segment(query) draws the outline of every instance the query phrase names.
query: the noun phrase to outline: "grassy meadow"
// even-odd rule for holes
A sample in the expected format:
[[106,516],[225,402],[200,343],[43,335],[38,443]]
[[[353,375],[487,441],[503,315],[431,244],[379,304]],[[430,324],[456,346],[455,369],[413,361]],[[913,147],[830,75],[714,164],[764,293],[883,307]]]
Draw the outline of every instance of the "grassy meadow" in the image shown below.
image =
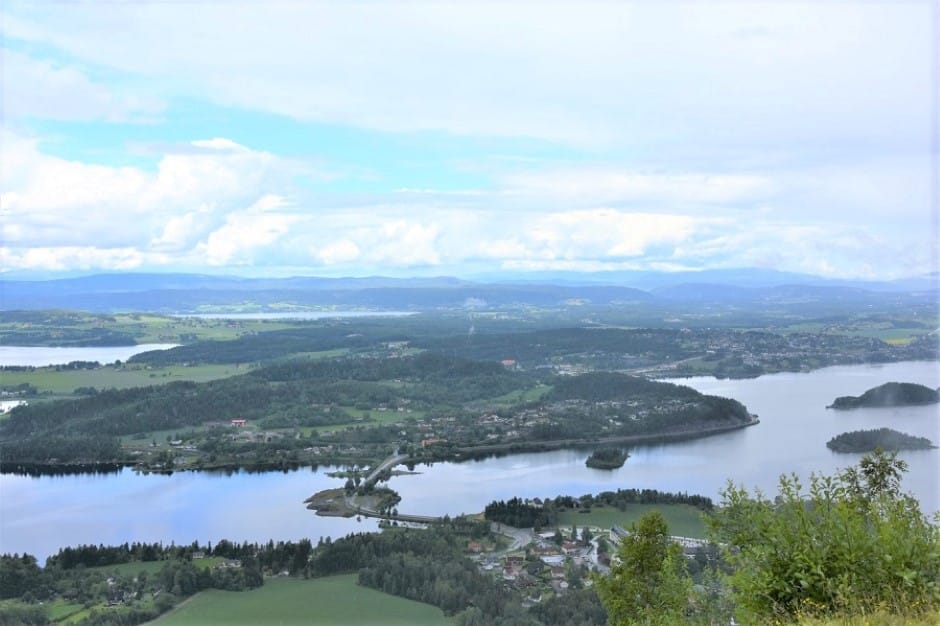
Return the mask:
[[667,521],[670,534],[684,537],[705,538],[705,526],[701,519],[702,510],[687,504],[629,504],[624,511],[609,506],[593,507],[588,514],[573,510],[562,512],[559,516],[559,525],[563,530],[570,530],[571,525],[576,525],[579,529],[586,526],[608,529],[615,525],[627,529],[643,515],[654,510],[659,511]]
[[452,624],[439,608],[358,586],[355,574],[308,580],[286,579],[267,580],[263,587],[251,591],[235,592],[212,590],[201,592],[181,606],[154,622],[158,626],[204,626],[221,625],[232,626],[265,624],[286,626],[382,624],[388,626],[434,626]]
[[98,389],[115,388],[119,389],[162,384],[175,381],[205,382],[247,372],[249,367],[226,364],[220,365],[174,366],[159,368],[149,368],[137,365],[109,366],[84,370],[58,370],[54,367],[46,367],[25,371],[3,371],[3,386],[14,386],[24,383],[28,383],[34,386],[40,394],[51,394],[57,396],[70,396],[78,387],[94,387]]

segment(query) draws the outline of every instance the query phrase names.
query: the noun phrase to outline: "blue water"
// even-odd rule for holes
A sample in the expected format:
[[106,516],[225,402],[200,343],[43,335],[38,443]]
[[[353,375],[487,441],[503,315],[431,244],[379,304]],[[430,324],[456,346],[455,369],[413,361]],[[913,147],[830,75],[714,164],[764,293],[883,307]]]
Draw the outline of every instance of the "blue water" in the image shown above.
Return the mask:
[[[728,480],[775,495],[779,474],[795,472],[805,478],[812,472],[830,473],[857,462],[861,455],[833,453],[824,446],[827,440],[844,431],[885,426],[940,442],[940,411],[937,406],[839,411],[824,409],[839,395],[857,395],[884,382],[895,381],[940,386],[940,373],[936,362],[910,362],[873,366],[839,366],[802,374],[776,374],[748,380],[685,379],[681,382],[706,393],[734,397],[760,416],[761,424],[738,431],[691,441],[634,447],[624,467],[609,472],[585,467],[588,450],[566,450],[415,467],[421,474],[394,477],[389,484],[402,495],[401,512],[436,515],[478,512],[493,499],[579,495],[620,488],[645,488],[703,494],[717,500]],[[376,528],[375,521],[318,517],[304,507],[303,500],[319,490],[342,486],[343,480],[328,477],[323,468],[285,473],[245,474],[178,473],[171,476],[138,475],[127,469],[119,474],[48,477],[0,476],[0,552],[31,552],[42,559],[62,546],[83,543],[122,543],[126,541],[203,542],[226,538],[234,541],[333,537]],[[940,511],[940,449],[900,453],[910,467],[903,486],[918,497],[925,512]]]

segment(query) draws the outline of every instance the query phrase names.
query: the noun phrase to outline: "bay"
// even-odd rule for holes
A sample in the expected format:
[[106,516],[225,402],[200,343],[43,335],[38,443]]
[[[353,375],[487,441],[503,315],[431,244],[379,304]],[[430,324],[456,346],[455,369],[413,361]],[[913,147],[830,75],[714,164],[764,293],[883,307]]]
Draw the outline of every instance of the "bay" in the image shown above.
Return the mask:
[[[418,468],[423,474],[392,479],[391,486],[403,496],[398,510],[425,515],[456,514],[465,511],[480,511],[489,501],[514,497],[554,497],[558,495],[580,495],[621,488],[653,489],[706,495],[716,501],[728,481],[775,496],[780,474],[797,473],[807,485],[811,472],[829,474],[858,462],[862,454],[838,454],[828,449],[825,442],[841,432],[885,426],[940,443],[940,405],[845,411],[825,409],[839,395],[859,395],[870,388],[891,381],[920,383],[936,389],[940,384],[938,362],[904,362],[881,365],[836,366],[805,373],[783,373],[742,380],[719,380],[709,376],[669,381],[686,385],[704,393],[737,399],[760,417],[760,424],[732,432],[688,441],[632,447],[625,465],[615,470],[597,470],[584,466],[591,450],[567,450],[506,456],[462,463],[440,463],[431,468]],[[940,449],[901,452],[898,456],[910,466],[901,487],[917,496],[924,512],[940,511]]]
[[326,475],[335,468],[322,467],[285,472],[247,473],[178,472],[171,474],[139,474],[127,468],[115,473],[33,477],[7,474],[0,476],[0,553],[31,553],[42,562],[61,547],[88,544],[118,545],[127,542],[157,542],[187,545],[196,540],[203,544],[220,540],[261,542],[309,538],[315,543],[322,537],[340,537],[350,533],[378,530],[377,520],[318,516],[305,508],[304,500],[319,490],[342,486],[342,481]]

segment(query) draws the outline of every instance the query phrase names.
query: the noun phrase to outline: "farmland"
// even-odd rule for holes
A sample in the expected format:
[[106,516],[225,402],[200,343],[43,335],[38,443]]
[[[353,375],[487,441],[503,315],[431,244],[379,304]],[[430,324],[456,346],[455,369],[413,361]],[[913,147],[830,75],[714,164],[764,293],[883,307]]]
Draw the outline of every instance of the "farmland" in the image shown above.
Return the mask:
[[446,625],[453,622],[444,616],[441,610],[429,605],[393,596],[358,585],[354,574],[308,580],[288,579],[269,580],[263,587],[248,592],[206,591],[200,593],[174,611],[154,623],[159,626],[188,626],[222,624],[234,626],[263,624],[300,625],[332,625],[381,623],[390,626]]

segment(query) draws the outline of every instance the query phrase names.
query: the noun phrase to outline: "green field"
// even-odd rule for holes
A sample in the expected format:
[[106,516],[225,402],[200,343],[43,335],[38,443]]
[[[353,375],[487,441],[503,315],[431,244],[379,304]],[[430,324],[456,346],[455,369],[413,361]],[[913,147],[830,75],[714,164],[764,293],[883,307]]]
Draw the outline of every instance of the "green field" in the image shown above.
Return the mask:
[[309,436],[309,432],[314,430],[320,433],[327,433],[347,428],[360,426],[365,427],[384,425],[396,423],[409,419],[419,420],[424,418],[426,412],[422,410],[414,410],[410,412],[399,412],[395,410],[382,411],[357,409],[353,407],[339,407],[350,417],[350,421],[337,424],[305,428],[301,429],[305,436]]
[[705,526],[701,519],[702,511],[690,505],[682,504],[629,504],[624,512],[611,506],[595,507],[587,514],[572,510],[559,513],[559,524],[563,530],[570,530],[571,525],[577,525],[579,529],[586,526],[608,529],[616,525],[627,529],[643,515],[657,509],[667,521],[670,534],[683,537],[705,538]]
[[231,340],[247,333],[267,331],[295,327],[304,323],[293,320],[251,320],[207,319],[165,316],[150,314],[122,313],[111,315],[99,315],[76,311],[38,311],[30,321],[11,321],[12,317],[0,315],[0,333],[16,333],[20,331],[36,332],[43,331],[47,333],[41,345],[61,345],[62,334],[68,335],[69,331],[92,331],[103,328],[130,336],[138,343],[191,343],[197,340]]
[[289,579],[268,580],[260,589],[243,592],[233,592],[212,590],[199,593],[180,607],[155,622],[159,626],[201,626],[224,625],[228,626],[269,624],[282,626],[309,625],[381,624],[391,626],[445,625],[453,623],[436,607],[386,594],[357,585],[355,574],[307,580]]
[[56,600],[46,605],[48,609],[50,618],[55,623],[67,624],[87,617],[91,609],[86,609],[82,604],[74,603],[63,600]]
[[874,338],[895,345],[907,345],[914,339],[927,333],[931,328],[925,328],[921,320],[909,318],[898,317],[889,321],[883,320],[879,321],[862,319],[834,323],[806,322],[791,324],[782,329],[783,333],[794,332],[834,334]]
[[522,402],[533,402],[539,400],[553,389],[550,385],[539,384],[531,388],[523,390],[516,390],[492,399],[492,403],[510,405]]
[[94,387],[98,389],[113,388],[119,389],[162,384],[174,381],[204,382],[247,372],[249,367],[224,364],[222,365],[172,366],[161,368],[149,368],[134,365],[118,367],[106,366],[89,370],[72,370],[58,371],[53,367],[39,368],[29,371],[3,371],[3,386],[11,387],[24,383],[32,384],[40,393],[50,393],[59,396],[72,394],[77,387]]
[[[108,574],[115,573],[120,576],[135,575],[145,571],[150,576],[158,573],[169,561],[162,560],[154,561],[137,561],[111,565],[91,567],[87,571],[100,571]],[[197,559],[192,561],[195,566],[208,569],[216,566],[225,561],[224,557],[207,557],[209,558]]]

